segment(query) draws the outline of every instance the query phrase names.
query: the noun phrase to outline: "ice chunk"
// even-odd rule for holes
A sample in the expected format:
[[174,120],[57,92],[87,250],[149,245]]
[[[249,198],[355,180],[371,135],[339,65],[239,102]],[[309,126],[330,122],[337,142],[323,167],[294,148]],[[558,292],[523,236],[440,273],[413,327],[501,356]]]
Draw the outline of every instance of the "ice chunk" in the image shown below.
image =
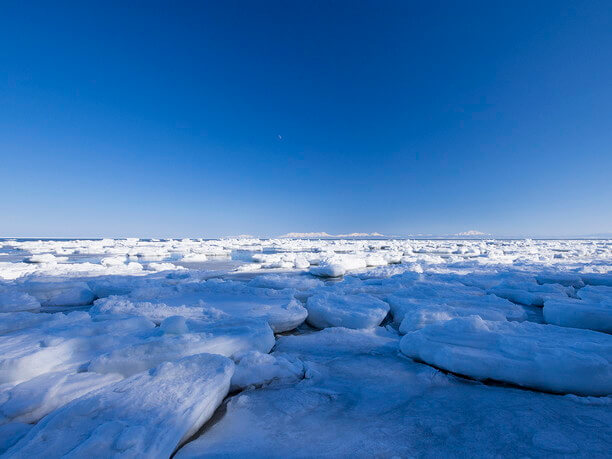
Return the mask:
[[330,293],[319,293],[308,298],[306,306],[308,313],[307,322],[317,328],[338,327],[343,327],[356,329],[376,327],[383,321],[389,310],[388,304],[368,294],[346,295],[341,295]]
[[88,370],[100,373],[117,373],[127,377],[146,370],[166,361],[172,361],[188,356],[203,353],[218,354],[230,357],[252,350],[267,353],[271,350],[275,343],[274,335],[268,324],[262,320],[230,318],[212,322],[207,322],[188,319],[181,325],[180,318],[172,317],[161,323],[162,335],[149,338],[141,342],[118,348],[108,353],[93,359],[89,365]]
[[11,422],[19,422],[34,423],[55,409],[87,393],[123,379],[120,375],[113,374],[105,375],[87,372],[80,373],[60,372],[52,372],[41,375],[23,383],[17,385],[1,396],[7,400],[0,405],[0,424]]
[[0,287],[0,313],[20,311],[35,311],[40,309],[40,303],[32,295],[12,289]]
[[245,318],[261,318],[267,321],[275,333],[291,330],[303,323],[308,312],[294,296],[295,290],[280,290],[250,287],[240,282],[226,281],[208,281],[178,289],[162,288],[152,288],[133,291],[129,297],[113,297],[97,301],[91,310],[91,314],[120,314],[143,315],[157,322],[174,315],[179,315],[194,318],[216,314],[222,314]]
[[[46,263],[50,264],[57,263],[60,259],[54,255],[50,253],[44,254],[35,254],[25,258],[24,262],[31,263]],[[61,259],[65,261],[65,258]]]
[[579,288],[584,286],[584,283],[580,275],[574,273],[560,272],[550,272],[537,275],[536,278],[537,282],[541,284],[559,284],[564,286],[569,287],[569,286]]
[[612,336],[590,331],[530,323],[484,321],[479,317],[474,316],[467,318],[459,318],[438,324],[431,325],[405,335],[400,342],[400,350],[408,356],[449,371],[481,380],[492,379],[550,392],[586,395],[607,395],[612,393]]
[[363,269],[367,267],[365,258],[354,255],[337,255],[323,259],[319,262],[318,266],[312,266],[310,269],[310,273],[316,276],[323,277],[341,277],[348,271]]
[[476,296],[476,295],[454,298],[442,298],[435,300],[413,299],[390,295],[388,300],[396,310],[401,308],[405,313],[399,329],[401,333],[405,333],[422,328],[428,324],[441,322],[456,318],[477,315],[486,320],[500,321],[513,320],[523,321],[527,318],[525,310],[520,306],[516,305],[505,299],[492,295]]
[[160,323],[166,318],[178,315],[191,318],[204,317],[206,313],[204,305],[189,306],[185,305],[170,306],[160,302],[136,301],[124,296],[109,296],[111,297],[96,300],[89,313],[95,316],[143,316],[156,323]]
[[163,320],[160,325],[160,330],[167,334],[180,334],[189,333],[189,328],[187,323],[187,319],[183,316],[172,316]]
[[367,256],[366,255],[365,262],[368,268],[369,267],[375,267],[384,266],[388,264],[388,262],[382,254],[371,254]]
[[299,255],[295,257],[294,263],[294,267],[297,269],[307,269],[310,267],[310,263],[306,257]]
[[208,260],[208,258],[206,254],[200,253],[190,253],[184,255],[181,260],[183,262],[204,262]]
[[346,269],[344,265],[340,263],[328,261],[325,261],[318,264],[320,265],[310,267],[309,272],[313,275],[321,277],[341,277],[346,273]]
[[9,333],[31,327],[35,327],[45,322],[49,322],[57,319],[59,316],[64,317],[63,314],[56,315],[54,314],[38,313],[24,312],[15,312],[11,313],[0,313],[0,335]]
[[173,270],[187,270],[184,267],[175,265],[172,263],[165,262],[163,263],[150,263],[145,266],[146,270],[159,272]]
[[612,275],[608,274],[600,273],[585,273],[580,276],[582,281],[587,284],[594,286],[605,286],[612,287]]
[[[476,304],[483,300],[485,292],[479,288],[467,286],[458,282],[442,282],[438,281],[422,280],[408,286],[395,285],[391,293],[385,298],[389,304],[395,323],[400,324],[403,320],[406,313],[412,310],[420,304],[428,305],[437,304]],[[495,301],[495,297],[489,297],[489,301]],[[407,277],[410,280],[412,276]]]
[[120,346],[124,346],[138,341],[149,334],[154,327],[153,323],[143,317],[134,317],[125,319],[94,322],[86,312],[79,311],[64,315],[60,313],[51,315],[53,319],[39,323],[37,328],[19,330],[15,332],[0,336],[0,384],[5,383],[17,384],[48,372],[76,370],[96,356]]
[[104,277],[92,279],[87,282],[89,287],[93,291],[97,298],[104,298],[115,295],[127,295],[133,290],[143,285],[145,281],[138,278],[134,279],[133,277]]
[[114,266],[120,266],[126,264],[127,260],[125,256],[117,256],[115,257],[109,257],[103,258],[100,262],[102,265],[107,267]]
[[612,333],[612,303],[607,303],[587,302],[579,300],[569,300],[559,301],[550,300],[545,302],[543,310],[544,318],[547,323],[565,327],[569,327],[594,330],[608,333]]
[[267,354],[256,351],[250,351],[236,356],[237,363],[231,384],[233,390],[241,389],[250,386],[259,386],[270,383],[274,381],[281,383],[295,382],[304,376],[304,364],[298,359],[291,355],[278,353],[272,354]]
[[18,284],[20,288],[37,299],[42,306],[79,306],[91,304],[95,298],[94,294],[85,282],[66,281],[61,279],[57,281],[28,281]]
[[208,420],[227,394],[234,369],[233,361],[219,355],[199,354],[174,362],[165,362],[149,372],[142,373],[84,396],[53,412],[36,425],[29,433],[7,452],[10,457],[41,457],[58,458],[67,455],[75,457],[97,456],[150,457],[169,457],[178,445],[192,435]]
[[612,303],[612,287],[608,286],[593,286],[589,285],[577,291],[577,297],[585,301],[601,303]]
[[283,336],[278,339],[275,351],[285,353],[297,353],[302,356],[311,355],[324,356],[331,359],[343,354],[395,355],[398,349],[399,337],[396,332],[380,327],[365,329],[350,329],[342,327],[331,327],[317,332],[303,335]]
[[507,281],[494,288],[489,289],[488,292],[516,303],[532,306],[542,306],[547,299],[563,299],[568,297],[568,288],[558,284],[549,284],[539,285],[533,279],[533,282]]
[[612,333],[612,288],[604,286],[588,286],[579,290],[577,296],[581,299],[551,300],[545,301],[543,310],[544,318],[547,323],[568,327],[594,330],[608,333]]
[[322,281],[311,276],[305,275],[294,276],[273,274],[264,275],[258,276],[251,280],[248,285],[254,287],[279,289],[292,288],[298,290],[306,290],[320,287],[324,285]]

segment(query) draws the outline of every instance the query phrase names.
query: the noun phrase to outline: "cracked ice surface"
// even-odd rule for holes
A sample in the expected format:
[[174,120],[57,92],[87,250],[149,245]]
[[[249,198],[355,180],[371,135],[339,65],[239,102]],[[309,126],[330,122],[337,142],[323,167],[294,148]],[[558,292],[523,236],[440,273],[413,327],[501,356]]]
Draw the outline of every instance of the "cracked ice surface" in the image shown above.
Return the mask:
[[167,457],[244,456],[274,457],[289,456],[556,456],[607,457],[612,446],[612,240],[230,239],[211,240],[0,240],[0,449],[7,457],[44,456]]

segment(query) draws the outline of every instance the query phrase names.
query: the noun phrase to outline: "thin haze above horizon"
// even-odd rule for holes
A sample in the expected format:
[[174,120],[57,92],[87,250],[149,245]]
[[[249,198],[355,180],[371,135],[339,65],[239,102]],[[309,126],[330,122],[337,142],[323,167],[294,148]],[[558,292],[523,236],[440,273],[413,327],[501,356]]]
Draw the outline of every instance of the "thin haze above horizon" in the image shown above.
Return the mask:
[[243,234],[271,236],[294,232],[413,234],[449,235],[474,230],[495,235],[566,236],[612,234],[612,10],[608,1],[359,2],[339,1],[317,2],[246,1],[210,2],[3,2],[0,14],[0,236],[111,237],[207,237]]

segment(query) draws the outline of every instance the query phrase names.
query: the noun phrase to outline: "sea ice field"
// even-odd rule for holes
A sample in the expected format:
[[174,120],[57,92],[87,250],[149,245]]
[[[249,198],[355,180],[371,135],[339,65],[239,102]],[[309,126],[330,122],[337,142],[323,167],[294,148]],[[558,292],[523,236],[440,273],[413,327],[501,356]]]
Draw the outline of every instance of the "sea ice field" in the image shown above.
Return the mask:
[[179,458],[230,457],[612,457],[612,240],[386,239],[225,238],[212,240],[200,239],[0,240],[0,454],[6,458],[105,457]]

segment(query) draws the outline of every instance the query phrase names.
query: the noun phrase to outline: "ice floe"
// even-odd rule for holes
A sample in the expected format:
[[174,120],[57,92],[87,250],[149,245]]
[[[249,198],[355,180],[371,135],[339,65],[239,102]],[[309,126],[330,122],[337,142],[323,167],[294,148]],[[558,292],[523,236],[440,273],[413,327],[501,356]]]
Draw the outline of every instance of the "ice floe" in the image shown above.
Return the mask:
[[31,423],[36,422],[55,409],[87,393],[123,379],[120,375],[114,374],[105,375],[89,372],[76,373],[72,372],[61,371],[42,374],[18,385],[0,395],[0,424],[12,422],[20,422]]
[[187,319],[178,316],[165,319],[162,323],[159,332],[144,340],[115,349],[92,359],[88,366],[88,371],[103,373],[117,373],[126,377],[149,369],[165,361],[173,361],[192,355],[203,353],[219,354],[229,357],[249,351],[268,353],[274,345],[274,335],[266,322],[261,320],[230,318],[210,322]]
[[40,309],[41,305],[39,301],[31,295],[17,290],[13,290],[6,288],[0,288],[0,313],[23,311],[35,311]]
[[543,310],[544,318],[547,323],[563,326],[594,330],[608,333],[612,333],[612,287],[602,286],[587,286],[577,291],[577,299],[549,300],[545,301]]
[[355,328],[369,328],[378,326],[385,318],[389,310],[389,305],[373,296],[367,294],[347,295],[341,295],[330,293],[321,293],[309,297],[307,301],[306,307],[308,311],[308,323],[317,328],[338,327]]
[[263,353],[258,351],[250,351],[237,355],[235,358],[237,362],[231,384],[233,390],[242,389],[252,386],[262,386],[273,382],[282,383],[288,383],[297,381],[303,377],[305,370],[303,362],[289,354],[276,353],[272,354]]
[[144,317],[136,317],[105,321],[93,321],[87,312],[74,312],[67,315],[59,313],[51,315],[54,319],[41,322],[33,331],[25,328],[0,336],[0,384],[7,383],[16,384],[49,372],[56,371],[77,370],[97,355],[139,340],[139,334],[148,334],[155,325]]
[[174,315],[181,315],[195,318],[212,314],[224,314],[236,317],[265,319],[276,333],[294,329],[304,321],[308,312],[295,297],[292,290],[285,289],[281,290],[251,287],[239,282],[211,280],[206,282],[187,284],[181,287],[149,288],[134,291],[127,297],[111,297],[97,301],[91,314],[143,315],[157,322]]
[[169,457],[177,446],[192,435],[209,419],[228,391],[235,364],[221,355],[200,354],[173,362],[166,362],[148,372],[144,372],[77,399],[48,415],[6,453],[12,457],[63,457],[67,455],[75,457],[95,456],[152,457]]
[[524,322],[486,321],[476,316],[460,318],[437,324],[429,325],[417,331],[410,332],[403,337],[400,344],[401,351],[408,356],[449,371],[481,380],[491,379],[535,389],[559,393],[570,393],[584,395],[607,395],[612,393],[612,336],[590,331]]

